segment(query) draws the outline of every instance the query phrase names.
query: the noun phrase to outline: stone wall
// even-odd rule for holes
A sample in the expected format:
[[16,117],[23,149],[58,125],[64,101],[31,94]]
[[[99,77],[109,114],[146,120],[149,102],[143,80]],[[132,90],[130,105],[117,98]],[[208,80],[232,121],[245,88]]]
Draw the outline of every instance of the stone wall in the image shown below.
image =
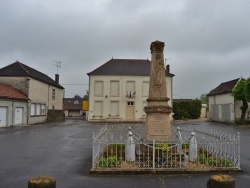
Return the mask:
[[48,121],[65,121],[65,115],[63,110],[48,110],[48,117],[47,115]]

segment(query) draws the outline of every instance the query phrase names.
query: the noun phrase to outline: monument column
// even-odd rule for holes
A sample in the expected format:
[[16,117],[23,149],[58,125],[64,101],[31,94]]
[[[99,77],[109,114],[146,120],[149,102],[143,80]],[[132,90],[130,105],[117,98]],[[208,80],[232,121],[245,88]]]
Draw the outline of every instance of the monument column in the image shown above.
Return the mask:
[[151,140],[155,139],[158,140],[162,140],[171,139],[170,113],[172,112],[172,108],[168,104],[169,98],[167,97],[166,80],[164,64],[164,58],[163,51],[165,46],[163,42],[159,41],[152,42],[150,47],[151,51],[151,64],[150,81],[149,90],[148,105],[144,109],[146,116],[146,131],[145,140]]

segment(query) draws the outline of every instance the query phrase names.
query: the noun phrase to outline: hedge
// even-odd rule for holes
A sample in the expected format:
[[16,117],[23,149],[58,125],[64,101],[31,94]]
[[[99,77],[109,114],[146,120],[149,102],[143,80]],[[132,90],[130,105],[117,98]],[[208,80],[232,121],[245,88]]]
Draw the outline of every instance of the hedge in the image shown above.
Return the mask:
[[185,119],[183,118],[192,119],[198,119],[200,117],[202,105],[200,100],[196,99],[197,100],[189,100],[183,101],[173,102],[173,107],[174,119]]

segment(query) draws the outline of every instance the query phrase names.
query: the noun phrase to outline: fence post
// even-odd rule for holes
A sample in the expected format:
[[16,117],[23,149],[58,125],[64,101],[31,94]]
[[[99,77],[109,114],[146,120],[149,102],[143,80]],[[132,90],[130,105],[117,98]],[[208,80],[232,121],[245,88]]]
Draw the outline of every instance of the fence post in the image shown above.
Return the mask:
[[196,161],[197,157],[197,142],[195,138],[195,133],[193,132],[192,131],[191,136],[189,150],[189,161]]
[[238,131],[238,168],[240,168],[240,133]]
[[128,161],[134,162],[135,160],[135,144],[133,138],[133,134],[129,129],[128,133],[128,137],[125,147],[125,160]]
[[153,139],[153,171],[155,168],[155,139]]
[[93,137],[92,144],[92,169],[94,169],[94,153],[95,149],[94,140],[95,136],[94,138],[94,131],[93,134],[92,139]]

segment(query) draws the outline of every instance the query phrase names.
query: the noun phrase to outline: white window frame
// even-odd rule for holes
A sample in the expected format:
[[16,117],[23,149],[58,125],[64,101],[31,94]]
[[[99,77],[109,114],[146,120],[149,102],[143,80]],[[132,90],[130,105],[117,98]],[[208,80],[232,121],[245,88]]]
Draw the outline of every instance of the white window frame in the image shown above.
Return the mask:
[[36,114],[36,104],[35,103],[31,103],[30,110],[30,116],[35,116]]

